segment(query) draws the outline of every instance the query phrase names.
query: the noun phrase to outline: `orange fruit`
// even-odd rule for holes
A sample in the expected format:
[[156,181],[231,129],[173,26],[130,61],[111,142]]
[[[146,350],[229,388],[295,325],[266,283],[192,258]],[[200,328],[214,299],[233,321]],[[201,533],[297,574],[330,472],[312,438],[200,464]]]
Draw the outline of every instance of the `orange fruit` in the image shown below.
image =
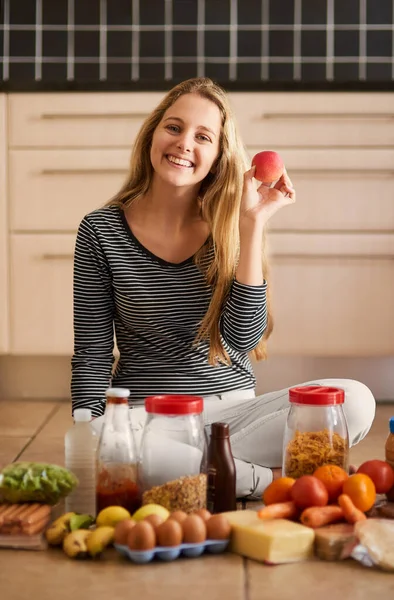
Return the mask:
[[351,499],[356,507],[363,512],[370,510],[374,504],[376,499],[376,489],[374,483],[368,475],[360,473],[353,474],[343,483],[343,493],[348,495]]
[[339,496],[342,492],[343,484],[349,477],[346,471],[340,467],[336,465],[323,465],[325,466],[318,467],[313,474],[313,476],[319,478],[325,486],[328,492],[329,496],[329,501],[335,501]]
[[264,490],[263,494],[262,499],[265,505],[268,505],[280,502],[285,502],[291,500],[290,492],[291,488],[295,482],[295,479],[288,477],[281,477],[271,482],[268,487]]

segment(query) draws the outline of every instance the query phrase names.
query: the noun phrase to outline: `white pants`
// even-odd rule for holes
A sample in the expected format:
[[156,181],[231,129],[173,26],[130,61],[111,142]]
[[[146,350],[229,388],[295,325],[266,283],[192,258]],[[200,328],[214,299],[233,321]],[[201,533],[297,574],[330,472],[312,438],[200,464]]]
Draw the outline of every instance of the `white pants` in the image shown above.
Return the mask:
[[[255,397],[253,389],[230,392],[204,398],[204,423],[209,437],[211,424],[216,421],[227,422],[230,427],[230,435],[232,451],[235,459],[237,474],[236,492],[238,497],[250,496],[260,498],[263,491],[272,480],[272,468],[281,467],[283,435],[289,406],[288,397],[288,387],[282,390],[271,392]],[[349,432],[350,446],[355,445],[365,437],[371,427],[375,414],[375,400],[369,388],[358,381],[343,379],[325,379],[302,383],[298,385],[316,385],[336,387],[343,389],[345,393],[344,411],[346,416]],[[131,423],[136,434],[137,446],[140,442],[146,414],[143,406],[130,410]],[[102,417],[93,422],[94,428],[101,427]]]

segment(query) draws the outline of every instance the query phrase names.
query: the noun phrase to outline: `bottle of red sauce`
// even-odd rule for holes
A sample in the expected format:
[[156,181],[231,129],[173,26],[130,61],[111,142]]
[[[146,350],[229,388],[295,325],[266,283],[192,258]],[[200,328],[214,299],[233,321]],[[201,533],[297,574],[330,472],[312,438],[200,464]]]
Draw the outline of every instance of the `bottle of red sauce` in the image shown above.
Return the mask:
[[97,454],[97,512],[109,506],[121,506],[127,509],[131,514],[141,506],[141,491],[138,484],[137,471],[137,453],[135,441],[129,418],[129,405],[128,400],[130,393],[126,388],[111,388],[106,391],[106,408],[104,422],[99,442]]

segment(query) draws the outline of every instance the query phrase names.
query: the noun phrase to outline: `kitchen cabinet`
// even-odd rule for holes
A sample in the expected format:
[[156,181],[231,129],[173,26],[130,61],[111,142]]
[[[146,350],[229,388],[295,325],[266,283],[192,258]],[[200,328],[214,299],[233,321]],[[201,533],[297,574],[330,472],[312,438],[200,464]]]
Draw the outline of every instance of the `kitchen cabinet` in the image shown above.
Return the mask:
[[380,235],[376,233],[347,235],[327,233],[302,234],[273,233],[270,237],[274,331],[270,345],[270,354],[286,355],[332,357],[339,356],[368,357],[389,355],[393,353],[394,312],[394,236],[390,234]]
[[10,205],[10,223],[13,231],[26,231],[75,232],[83,216],[106,203],[121,186],[127,174],[130,151],[115,149],[80,149],[76,150],[64,149],[58,150],[40,149],[18,150],[10,150],[9,161],[10,183],[9,189]]
[[[379,356],[393,354],[394,298],[394,144],[393,93],[245,93],[231,92],[230,98],[249,157],[264,149],[276,150],[282,155],[297,192],[297,203],[280,211],[270,221],[268,239],[271,268],[270,286],[272,293],[275,328],[269,344],[270,355],[310,356]],[[12,305],[9,340],[4,326],[0,331],[0,351],[18,355],[70,355],[72,351],[72,264],[76,230],[83,216],[106,202],[121,186],[127,175],[131,147],[144,117],[157,105],[165,92],[109,93],[12,94],[2,101],[9,114],[8,146],[3,148],[0,206],[0,226],[6,233],[0,260],[0,283],[5,286],[8,280],[7,270],[11,266],[8,291],[0,301],[0,325],[7,314],[7,301]],[[6,168],[8,176],[8,202],[4,192]]]
[[8,352],[9,336],[9,317],[8,276],[8,228],[7,223],[8,215],[7,190],[6,186],[7,176],[7,154],[6,137],[7,127],[6,98],[5,94],[0,94],[0,354]]
[[9,137],[11,147],[45,148],[108,148],[121,147],[130,148],[143,121],[164,96],[163,92],[142,93],[98,93],[51,93],[13,94],[9,96]]
[[72,291],[73,256],[75,235],[59,234],[11,234],[10,247],[10,264],[11,268],[10,287],[10,301],[13,308],[11,315],[11,329],[10,352],[15,355],[69,355],[73,344],[72,307]]

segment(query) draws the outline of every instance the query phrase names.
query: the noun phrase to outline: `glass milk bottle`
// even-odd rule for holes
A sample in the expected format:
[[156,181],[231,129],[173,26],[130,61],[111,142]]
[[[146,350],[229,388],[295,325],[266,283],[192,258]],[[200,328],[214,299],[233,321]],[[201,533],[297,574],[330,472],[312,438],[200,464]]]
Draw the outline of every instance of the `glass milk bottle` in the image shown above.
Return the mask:
[[96,515],[96,459],[97,437],[90,425],[91,417],[91,411],[88,409],[76,409],[74,412],[74,424],[67,432],[65,436],[65,467],[75,474],[79,482],[78,486],[65,498],[65,508],[66,512],[76,512],[82,514]]

